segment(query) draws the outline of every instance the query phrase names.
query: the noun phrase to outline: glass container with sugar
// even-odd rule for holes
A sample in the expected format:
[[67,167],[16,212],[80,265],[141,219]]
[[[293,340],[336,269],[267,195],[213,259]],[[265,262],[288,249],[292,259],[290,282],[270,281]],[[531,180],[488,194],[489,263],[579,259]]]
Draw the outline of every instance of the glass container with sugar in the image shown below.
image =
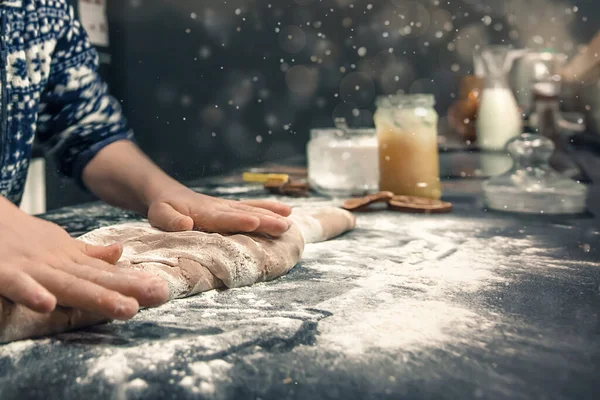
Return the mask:
[[375,130],[369,128],[357,129],[349,128],[343,119],[336,119],[336,128],[311,129],[311,138],[307,145],[308,171],[308,179],[312,189],[327,196],[338,197],[360,196],[371,193],[377,192],[379,183],[378,150],[376,134]]
[[392,192],[398,195],[408,195],[436,199],[441,198],[441,186],[439,176],[439,160],[437,140],[438,115],[434,108],[435,100],[434,95],[424,94],[404,95],[385,96],[377,98],[377,110],[374,117],[376,127],[379,150],[379,166],[380,173],[379,190]]

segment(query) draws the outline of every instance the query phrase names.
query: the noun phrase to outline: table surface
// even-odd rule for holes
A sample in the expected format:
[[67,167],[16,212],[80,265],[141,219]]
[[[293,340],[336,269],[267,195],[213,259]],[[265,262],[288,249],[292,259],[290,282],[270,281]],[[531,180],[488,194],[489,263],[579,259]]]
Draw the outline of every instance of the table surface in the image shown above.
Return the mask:
[[[358,215],[358,229],[330,242],[307,245],[303,259],[288,275],[274,281],[244,288],[210,292],[141,312],[130,322],[117,322],[46,339],[17,342],[0,347],[0,396],[1,400],[61,398],[146,399],[162,398],[345,399],[417,398],[540,399],[600,399],[600,223],[593,215],[574,217],[525,217],[486,211],[481,203],[480,180],[453,180],[444,183],[445,196],[454,202],[455,212],[445,215],[412,215],[380,211]],[[44,217],[65,227],[74,237],[97,227],[136,219],[135,215],[103,205],[95,204],[57,210]],[[231,198],[267,197],[261,188],[241,184],[236,178],[198,181],[200,192]],[[308,199],[284,199],[293,205],[336,204],[314,196]],[[589,202],[594,206],[600,202],[596,185]]]

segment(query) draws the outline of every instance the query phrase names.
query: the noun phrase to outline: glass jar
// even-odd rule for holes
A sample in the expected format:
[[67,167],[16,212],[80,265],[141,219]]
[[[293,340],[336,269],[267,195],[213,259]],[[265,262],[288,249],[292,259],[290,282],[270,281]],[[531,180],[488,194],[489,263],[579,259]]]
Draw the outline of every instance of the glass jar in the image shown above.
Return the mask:
[[377,110],[374,117],[379,148],[379,169],[380,173],[379,190],[392,192],[398,195],[409,195],[437,199],[441,198],[441,188],[439,176],[439,161],[437,139],[438,115],[434,108],[435,100],[434,95],[422,94],[401,95],[378,97],[377,102]]
[[499,211],[523,213],[552,215],[559,214],[578,214],[585,213],[588,188],[583,184],[563,176],[550,166],[550,159],[555,150],[554,143],[549,139],[541,135],[533,134],[523,134],[507,143],[507,148],[513,160],[513,166],[511,170],[502,175],[491,178],[483,183],[485,204],[490,208]]
[[311,130],[311,138],[307,146],[308,170],[308,177],[311,188],[322,194],[335,197],[342,196],[360,196],[371,193],[377,192],[379,179],[378,164],[378,147],[375,129],[350,129],[328,128]]

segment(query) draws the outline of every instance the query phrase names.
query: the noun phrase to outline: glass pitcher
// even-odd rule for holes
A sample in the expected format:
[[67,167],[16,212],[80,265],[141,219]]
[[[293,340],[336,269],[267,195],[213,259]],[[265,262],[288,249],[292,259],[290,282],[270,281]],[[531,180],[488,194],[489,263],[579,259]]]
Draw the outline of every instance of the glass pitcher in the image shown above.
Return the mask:
[[536,51],[531,51],[526,54],[516,62],[512,72],[511,82],[519,105],[525,115],[530,116],[534,110],[534,100],[533,85],[539,82],[551,81],[556,82],[560,82],[560,74],[567,61],[567,55],[560,53],[556,53],[550,49],[548,49],[540,52]]
[[509,140],[520,135],[523,128],[522,115],[508,81],[508,75],[515,60],[527,53],[527,50],[516,50],[503,46],[491,46],[481,50],[478,67],[482,70],[484,77],[484,86],[481,96],[477,119],[477,139],[481,149],[491,151],[502,151]]

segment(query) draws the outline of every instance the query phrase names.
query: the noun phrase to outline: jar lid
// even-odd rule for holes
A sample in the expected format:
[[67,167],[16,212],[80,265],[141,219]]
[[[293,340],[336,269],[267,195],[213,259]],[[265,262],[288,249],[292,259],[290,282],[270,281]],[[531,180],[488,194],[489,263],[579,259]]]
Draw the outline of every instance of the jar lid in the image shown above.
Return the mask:
[[344,131],[337,128],[316,128],[310,130],[310,135],[311,139],[315,139],[323,137],[340,137],[344,135]]
[[377,107],[397,108],[422,107],[431,107],[435,106],[435,96],[432,94],[418,93],[420,94],[403,94],[380,96],[377,97],[376,102]]
[[587,195],[587,186],[562,176],[550,167],[549,160],[555,149],[553,142],[549,139],[537,134],[524,134],[514,138],[506,145],[514,163],[513,168],[505,174],[491,178],[483,184],[484,193],[486,204],[492,209],[502,211],[537,214],[576,214],[584,212]]
[[344,139],[348,139],[354,137],[376,137],[376,132],[375,128],[348,128],[347,130],[343,130],[338,128],[317,128],[315,129],[311,129],[310,132],[311,139],[315,139],[324,137],[331,138]]

